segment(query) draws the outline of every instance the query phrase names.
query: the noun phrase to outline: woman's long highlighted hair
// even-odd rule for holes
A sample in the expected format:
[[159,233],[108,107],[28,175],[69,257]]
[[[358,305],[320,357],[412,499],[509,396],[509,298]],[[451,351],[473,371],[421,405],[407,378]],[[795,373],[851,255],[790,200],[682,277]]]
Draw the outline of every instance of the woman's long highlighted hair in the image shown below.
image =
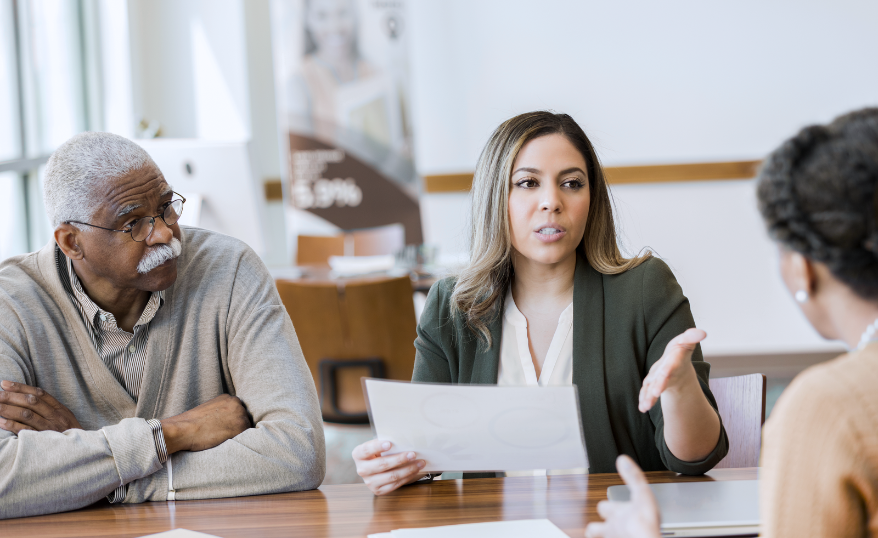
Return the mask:
[[551,134],[561,134],[580,151],[586,163],[591,200],[583,240],[578,248],[592,267],[602,274],[618,274],[637,266],[651,256],[649,251],[630,259],[623,257],[618,247],[610,195],[603,171],[593,146],[581,128],[569,115],[538,111],[520,115],[507,120],[495,130],[480,155],[473,180],[470,225],[470,256],[468,264],[459,274],[450,299],[452,313],[463,316],[469,327],[489,348],[492,344],[488,324],[498,312],[498,300],[505,295],[513,277],[511,236],[508,207],[512,166],[521,148],[531,140]]

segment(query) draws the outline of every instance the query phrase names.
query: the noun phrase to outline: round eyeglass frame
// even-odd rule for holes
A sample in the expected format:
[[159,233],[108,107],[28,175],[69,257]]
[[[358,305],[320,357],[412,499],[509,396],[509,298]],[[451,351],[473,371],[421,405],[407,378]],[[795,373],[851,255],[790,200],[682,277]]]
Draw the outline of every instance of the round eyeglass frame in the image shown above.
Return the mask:
[[[108,228],[80,221],[64,221],[69,224],[80,224],[109,231],[130,234],[131,239],[136,242],[142,242],[149,238],[155,227],[155,222],[157,218],[161,218],[165,225],[169,227],[177,223],[181,217],[186,198],[174,191],[171,191],[180,198],[169,201],[161,214],[153,216],[142,217],[136,220],[130,225],[122,229],[116,229]],[[148,233],[141,239],[134,238],[134,228],[142,221],[148,221],[149,221]],[[175,210],[176,218],[169,222],[168,211],[175,207],[173,206],[178,206],[178,210]]]

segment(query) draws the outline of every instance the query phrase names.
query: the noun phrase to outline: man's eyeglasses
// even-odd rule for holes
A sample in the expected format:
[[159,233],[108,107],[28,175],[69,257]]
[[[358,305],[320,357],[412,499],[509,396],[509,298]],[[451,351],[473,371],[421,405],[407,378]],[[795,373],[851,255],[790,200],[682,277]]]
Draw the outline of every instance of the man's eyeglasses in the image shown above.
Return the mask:
[[177,223],[180,218],[186,198],[175,192],[173,193],[181,198],[168,202],[160,215],[139,218],[121,230],[103,227],[84,222],[74,221],[67,221],[67,223],[85,225],[109,231],[124,233],[128,233],[135,242],[141,242],[147,239],[151,234],[154,229],[156,218],[161,218],[168,227]]

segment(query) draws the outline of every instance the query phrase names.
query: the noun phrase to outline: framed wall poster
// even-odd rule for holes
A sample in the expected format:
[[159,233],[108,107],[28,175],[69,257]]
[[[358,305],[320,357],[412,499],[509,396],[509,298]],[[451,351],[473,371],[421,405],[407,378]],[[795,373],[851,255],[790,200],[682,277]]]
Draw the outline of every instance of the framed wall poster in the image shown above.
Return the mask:
[[412,161],[411,129],[408,120],[408,73],[405,7],[404,0],[271,0],[274,67],[281,147],[286,153],[285,203],[296,210],[308,212],[341,229],[353,229],[400,223],[404,226],[407,244],[423,243],[418,197],[421,185]]

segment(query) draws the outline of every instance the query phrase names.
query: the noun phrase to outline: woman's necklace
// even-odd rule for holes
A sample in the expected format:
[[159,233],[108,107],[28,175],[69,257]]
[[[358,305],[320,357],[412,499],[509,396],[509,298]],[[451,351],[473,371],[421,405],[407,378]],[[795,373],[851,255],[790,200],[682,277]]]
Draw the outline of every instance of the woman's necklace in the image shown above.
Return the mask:
[[862,334],[857,349],[862,349],[871,342],[878,341],[878,336],[876,336],[876,332],[878,332],[878,318],[871,324],[870,324]]

